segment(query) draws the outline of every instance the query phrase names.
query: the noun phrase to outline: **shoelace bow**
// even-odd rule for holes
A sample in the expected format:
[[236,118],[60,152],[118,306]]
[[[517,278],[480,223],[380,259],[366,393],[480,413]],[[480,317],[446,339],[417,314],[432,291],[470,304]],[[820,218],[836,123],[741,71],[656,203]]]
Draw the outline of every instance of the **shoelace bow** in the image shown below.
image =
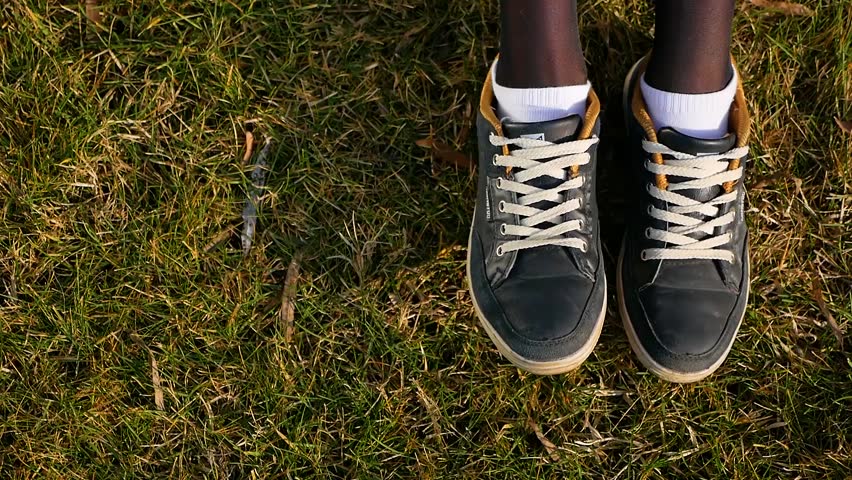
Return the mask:
[[[582,202],[580,198],[567,199],[565,192],[580,188],[584,182],[583,177],[570,178],[570,167],[588,164],[590,160],[589,149],[599,141],[598,137],[556,144],[542,140],[523,138],[510,138],[493,135],[489,139],[493,146],[512,145],[516,147],[509,155],[494,155],[493,164],[514,169],[513,175],[508,179],[499,177],[496,182],[496,188],[518,194],[516,203],[501,201],[497,208],[502,212],[518,215],[520,225],[503,224],[500,231],[503,235],[521,237],[517,240],[507,241],[497,246],[497,254],[501,255],[513,251],[548,245],[557,245],[586,251],[587,247],[585,240],[577,238],[565,238],[564,234],[583,228],[582,220],[557,221],[560,217],[581,207]],[[533,180],[546,175],[564,182],[552,188],[541,188],[528,184]],[[542,201],[547,201],[557,204],[549,209],[542,209],[531,206]],[[545,222],[554,225],[544,228]]]
[[[742,158],[748,153],[748,147],[739,147],[720,154],[706,154],[693,155],[673,150],[659,143],[643,141],[643,149],[650,154],[670,155],[663,165],[646,160],[645,167],[651,173],[691,179],[683,182],[669,182],[667,190],[662,190],[652,183],[648,183],[647,190],[652,197],[667,203],[666,211],[653,206],[649,207],[648,213],[652,218],[666,222],[666,230],[648,227],[645,232],[645,237],[667,243],[665,248],[644,249],[641,254],[643,260],[684,259],[709,259],[733,262],[734,254],[729,250],[718,248],[728,243],[732,237],[730,231],[720,235],[713,235],[714,229],[734,222],[736,213],[735,208],[722,215],[720,206],[737,200],[737,189],[705,202],[695,200],[676,192],[680,190],[700,189],[738,181],[743,176],[743,166],[729,171],[729,161]],[[689,214],[700,214],[710,219],[706,221],[691,216]],[[699,240],[690,236],[699,233],[708,234]]]

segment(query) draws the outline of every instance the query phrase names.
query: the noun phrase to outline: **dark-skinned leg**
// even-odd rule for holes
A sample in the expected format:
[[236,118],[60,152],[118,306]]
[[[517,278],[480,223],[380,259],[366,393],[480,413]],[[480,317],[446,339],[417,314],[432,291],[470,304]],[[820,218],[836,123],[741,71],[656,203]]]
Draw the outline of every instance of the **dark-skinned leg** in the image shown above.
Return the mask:
[[673,0],[655,0],[655,36],[652,53],[645,76],[647,83],[653,87],[665,91],[692,94],[715,92],[723,89],[731,79],[732,73],[730,61],[731,31],[734,12],[734,0],[707,0],[695,1]]
[[584,114],[590,88],[587,78],[578,30],[576,0],[501,0],[502,35],[501,42],[501,55],[492,77],[498,114],[501,118],[523,123],[550,121]]
[[502,27],[500,53],[496,81],[501,85],[512,88],[537,88],[586,84],[587,76],[579,34],[576,0],[501,0],[501,19]]

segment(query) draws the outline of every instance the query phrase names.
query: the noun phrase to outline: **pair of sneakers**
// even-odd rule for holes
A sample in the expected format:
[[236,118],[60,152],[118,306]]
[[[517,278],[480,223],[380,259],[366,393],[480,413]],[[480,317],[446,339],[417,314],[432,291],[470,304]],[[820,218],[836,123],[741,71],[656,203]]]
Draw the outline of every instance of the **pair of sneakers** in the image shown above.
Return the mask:
[[[596,200],[596,156],[599,145],[600,103],[594,91],[590,91],[585,115],[538,123],[501,122],[496,116],[490,73],[483,87],[477,121],[479,152],[478,193],[468,247],[467,275],[476,312],[487,333],[503,356],[520,368],[536,374],[559,374],[575,369],[591,354],[600,336],[606,312],[607,293]],[[749,118],[740,84],[731,107],[730,133],[719,139],[708,140],[690,137],[670,128],[655,130],[638,85],[647,61],[643,59],[633,66],[625,83],[623,100],[629,138],[629,158],[623,159],[623,168],[629,169],[628,216],[616,273],[619,310],[632,349],[649,370],[666,380],[682,383],[698,381],[713,373],[727,357],[746,310],[749,276],[743,178],[749,132]]]

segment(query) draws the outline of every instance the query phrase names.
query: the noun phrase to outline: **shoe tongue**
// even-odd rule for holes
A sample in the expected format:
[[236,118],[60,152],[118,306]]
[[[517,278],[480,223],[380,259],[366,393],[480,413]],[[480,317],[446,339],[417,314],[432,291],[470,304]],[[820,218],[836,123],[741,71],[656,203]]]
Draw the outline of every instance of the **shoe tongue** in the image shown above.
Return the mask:
[[[554,143],[562,143],[575,140],[583,120],[579,115],[572,115],[564,118],[544,122],[526,123],[503,121],[503,135],[508,138],[527,138],[546,141]],[[559,179],[547,176],[542,176],[528,182],[529,185],[545,189],[553,188],[565,181],[565,179]],[[554,206],[551,202],[543,201],[530,206],[537,208],[548,208]],[[511,151],[517,148],[510,147]],[[540,161],[549,161],[545,159]]]
[[[503,122],[503,134],[508,138],[527,138],[546,141],[554,143],[562,143],[575,140],[580,130],[582,120],[579,115],[572,115],[567,117],[550,121],[530,123],[524,123],[507,121]],[[552,188],[562,183],[564,179],[558,179],[547,176],[543,176],[529,181],[530,185],[540,188]],[[549,203],[545,201],[534,204],[535,208],[547,208]],[[510,146],[511,151],[516,149]],[[545,162],[549,160],[540,160]]]
[[[665,127],[659,130],[657,137],[658,142],[676,151],[693,155],[708,154],[718,154],[723,153],[733,148],[736,142],[736,135],[731,133],[717,139],[701,139],[684,134],[672,128]],[[722,185],[713,185],[708,187],[699,189],[678,190],[677,193],[701,202],[706,202],[715,198],[722,193]],[[693,179],[683,177],[668,175],[668,181],[676,183],[688,181]],[[709,219],[705,215],[696,213],[689,216],[705,221]],[[699,239],[706,238],[706,233],[697,232],[691,236]]]
[[[676,151],[693,155],[706,154],[718,154],[723,153],[733,148],[736,142],[736,135],[731,133],[717,139],[703,139],[689,136],[667,127],[659,130],[657,135],[658,142]],[[713,199],[721,193],[721,186],[716,185],[700,189],[679,190],[678,193],[703,202]],[[669,180],[676,182],[683,182],[691,179],[669,175]]]
[[657,134],[658,142],[665,145],[673,150],[694,155],[701,154],[716,154],[723,153],[734,148],[736,141],[736,135],[731,133],[726,134],[724,137],[716,139],[705,139],[693,137],[687,135],[679,132],[672,128],[666,127],[659,130]]
[[[508,138],[528,138],[547,141],[554,143],[561,143],[576,140],[582,125],[582,117],[578,115],[572,115],[567,117],[546,122],[526,123],[503,121],[503,135]],[[571,261],[566,249],[559,247],[541,247],[539,248],[519,251],[513,269],[522,279],[534,275],[526,272],[533,272],[550,271],[550,268],[542,268],[542,265],[563,265],[567,261]],[[554,188],[566,180],[543,176],[527,182],[530,185],[545,189]],[[531,205],[536,208],[545,209],[553,207],[554,203],[547,201],[541,201]],[[545,223],[540,226],[546,228],[551,224]]]
[[572,115],[567,117],[550,121],[530,123],[524,123],[508,121],[503,122],[503,133],[508,138],[520,138],[518,137],[537,139],[557,143],[574,140],[580,129],[582,122],[582,118],[578,115]]

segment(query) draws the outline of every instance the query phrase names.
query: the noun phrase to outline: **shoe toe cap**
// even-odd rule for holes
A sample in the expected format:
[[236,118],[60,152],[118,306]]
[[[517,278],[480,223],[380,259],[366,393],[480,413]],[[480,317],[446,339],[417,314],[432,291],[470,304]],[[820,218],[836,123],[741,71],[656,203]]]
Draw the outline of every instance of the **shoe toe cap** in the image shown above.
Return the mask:
[[641,291],[639,295],[643,311],[656,339],[663,348],[676,355],[703,355],[713,351],[717,347],[724,336],[733,310],[737,302],[737,297],[735,293],[717,290],[693,290],[686,288],[651,286]]
[[520,336],[535,342],[544,342],[561,339],[574,333],[583,319],[591,299],[594,283],[584,277],[570,276],[566,277],[531,279],[516,281],[507,281],[494,292],[501,306],[507,319],[513,328]]

